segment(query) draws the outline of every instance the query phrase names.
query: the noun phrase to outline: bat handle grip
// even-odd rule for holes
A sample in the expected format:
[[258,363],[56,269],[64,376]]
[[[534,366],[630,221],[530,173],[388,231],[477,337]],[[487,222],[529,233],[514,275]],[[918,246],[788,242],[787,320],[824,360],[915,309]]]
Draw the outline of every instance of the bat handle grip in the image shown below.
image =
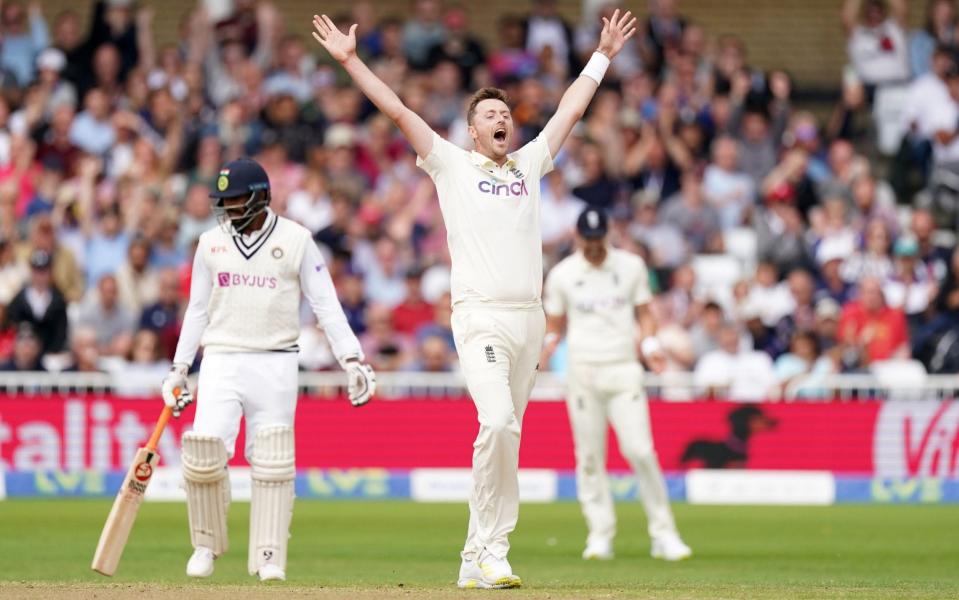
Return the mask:
[[172,415],[172,407],[164,407],[153,432],[146,444],[146,448],[152,451],[156,450],[160,438],[164,430]]

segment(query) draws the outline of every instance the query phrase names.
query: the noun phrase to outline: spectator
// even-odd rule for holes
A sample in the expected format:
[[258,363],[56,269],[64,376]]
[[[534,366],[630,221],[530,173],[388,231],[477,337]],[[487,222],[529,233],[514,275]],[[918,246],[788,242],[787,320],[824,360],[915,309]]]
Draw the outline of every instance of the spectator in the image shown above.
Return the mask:
[[799,390],[799,395],[806,397],[813,396],[824,396],[827,392],[818,384],[822,377],[833,372],[832,362],[826,357],[820,355],[820,350],[817,338],[811,331],[799,330],[794,333],[789,345],[789,351],[779,356],[776,360],[774,366],[776,380],[784,392],[794,383],[801,380],[802,384]]
[[394,307],[392,313],[392,323],[394,330],[402,334],[411,335],[423,324],[433,321],[434,317],[434,307],[423,299],[421,289],[423,271],[417,267],[407,271],[405,278],[406,288],[406,294],[402,302]]
[[538,58],[541,65],[550,65],[545,69],[564,81],[570,74],[578,71],[579,64],[574,51],[574,35],[572,27],[559,13],[556,0],[533,0],[531,12],[526,23],[526,48],[529,53]]
[[872,220],[866,228],[863,247],[855,252],[843,263],[840,273],[844,280],[848,282],[859,282],[865,277],[874,277],[884,280],[892,275],[893,265],[890,256],[890,236],[883,221],[879,220]]
[[362,275],[350,269],[345,272],[338,282],[338,295],[349,325],[356,335],[362,335],[366,330],[366,317],[368,305],[365,295]]
[[672,56],[679,51],[687,21],[677,13],[677,0],[654,0],[651,4],[650,14],[641,31],[640,47],[645,67],[650,72],[661,74],[668,58]]
[[700,318],[703,307],[701,300],[695,293],[696,276],[691,266],[685,264],[676,269],[672,274],[668,292],[659,298],[659,307],[658,311],[664,323],[678,324],[682,329],[689,329]]
[[543,180],[540,200],[540,224],[543,243],[545,252],[549,253],[559,249],[568,249],[572,241],[576,221],[584,206],[581,200],[570,193],[567,187],[561,170],[555,169],[548,174]]
[[163,269],[158,274],[158,295],[155,302],[144,307],[139,317],[139,328],[156,332],[158,336],[163,355],[172,359],[179,334],[182,298],[178,273],[173,269]]
[[75,117],[70,128],[69,139],[70,143],[86,153],[103,157],[112,148],[116,139],[116,132],[111,118],[109,99],[102,89],[94,88],[87,93],[84,99],[84,110]]
[[910,70],[913,78],[920,78],[928,73],[931,69],[937,47],[954,51],[959,49],[959,34],[954,0],[932,0],[927,3],[924,27],[913,32],[909,40],[909,50]]
[[913,236],[903,235],[895,242],[893,270],[883,284],[883,294],[889,306],[901,310],[905,313],[911,338],[925,322],[929,307],[934,305],[938,289],[937,283],[929,278],[928,272],[922,267],[918,257],[919,249],[917,240]]
[[145,238],[135,237],[131,242],[128,248],[127,259],[118,269],[116,275],[119,303],[132,315],[139,315],[145,306],[152,304],[157,300],[159,292],[159,279],[157,270],[150,266],[150,256],[151,248],[149,243]]
[[156,392],[158,381],[162,381],[164,374],[170,370],[171,362],[163,356],[160,342],[155,330],[141,329],[134,334],[130,353],[122,360],[115,361],[112,369],[117,394],[124,396],[147,396]]
[[81,305],[76,322],[78,327],[89,327],[96,332],[97,344],[101,356],[125,356],[129,351],[135,327],[134,316],[119,302],[117,281],[113,275],[104,275],[97,281],[96,290],[91,290]]
[[716,248],[717,240],[720,240],[720,219],[716,210],[706,202],[702,187],[702,179],[699,173],[689,171],[683,174],[680,191],[671,198],[667,200],[660,215],[663,222],[677,228],[684,237],[692,253],[707,252]]
[[823,298],[816,302],[816,307],[814,331],[819,349],[831,359],[833,370],[840,362],[841,357],[838,351],[842,349],[838,339],[838,327],[841,310],[841,305],[831,298]]
[[766,198],[766,205],[758,211],[753,224],[757,234],[758,254],[760,260],[772,263],[778,272],[786,272],[794,268],[809,265],[809,257],[804,237],[805,227],[801,213],[796,206],[793,192],[788,186],[772,190]]
[[947,276],[951,254],[949,249],[937,245],[934,239],[935,223],[932,213],[927,209],[917,207],[913,209],[910,226],[910,231],[917,241],[918,247],[918,256],[925,271],[932,281],[940,281]]
[[88,66],[88,51],[82,38],[80,17],[75,10],[67,9],[58,14],[53,23],[53,40],[52,47],[61,51],[65,58],[65,65],[61,76],[76,87],[83,76],[83,72]]
[[36,59],[37,85],[45,99],[42,116],[47,119],[52,115],[54,110],[63,104],[75,109],[77,103],[77,92],[72,83],[63,79],[61,75],[66,67],[66,57],[62,51],[56,48],[50,47],[39,53]]
[[38,54],[49,45],[49,33],[41,9],[41,3],[37,0],[30,0],[25,11],[22,3],[17,0],[5,2],[0,13],[0,34],[3,40],[2,50],[0,50],[0,67],[13,73],[20,85],[24,87],[33,82],[35,73],[35,60]]
[[767,353],[751,351],[742,351],[740,344],[740,332],[734,324],[724,323],[719,330],[718,347],[705,354],[697,363],[692,377],[697,387],[705,390],[705,395],[709,397],[719,397],[742,401],[761,401],[777,396],[776,381],[772,361]]
[[[218,225],[212,211],[212,205],[208,196],[209,190],[206,184],[196,183],[188,188],[183,207],[184,211],[179,220],[179,225],[177,230],[176,247],[179,252],[184,252],[194,244],[202,233]],[[178,257],[182,259],[182,254]]]
[[775,358],[787,351],[796,332],[808,330],[814,326],[815,310],[814,295],[815,287],[812,275],[803,268],[792,269],[787,278],[786,283],[788,288],[791,306],[790,311],[777,322],[774,328],[774,339],[770,354]]
[[417,372],[430,372],[434,373],[449,372],[455,370],[450,359],[451,350],[443,336],[431,335],[420,340],[417,359],[409,366],[407,370]]
[[434,305],[434,317],[432,322],[426,323],[417,329],[415,336],[417,341],[421,341],[427,337],[439,337],[445,340],[449,348],[453,350],[455,346],[451,326],[451,318],[452,314],[451,299],[449,291],[446,291],[438,297]]
[[87,284],[93,287],[104,275],[111,275],[117,271],[127,254],[130,238],[129,234],[124,230],[121,218],[119,204],[110,203],[100,216],[98,227],[92,222],[93,216],[89,216],[87,244],[85,254],[86,262]]
[[865,84],[870,102],[876,88],[884,85],[905,83],[909,78],[908,46],[904,29],[907,16],[907,4],[905,0],[866,0],[863,7],[863,0],[845,0],[842,12],[842,23],[846,33],[848,54],[856,76]]
[[461,5],[452,5],[447,8],[443,20],[447,35],[429,50],[427,63],[431,68],[443,60],[451,61],[459,70],[459,83],[462,91],[477,88],[474,78],[474,72],[485,63],[486,54],[482,41],[470,32],[467,9]]
[[392,316],[390,307],[379,304],[370,304],[367,311],[366,320],[367,330],[359,337],[364,354],[372,366],[378,371],[386,371],[399,370],[408,363],[414,350],[412,341],[410,337],[397,334],[392,327]]
[[415,69],[423,69],[427,67],[430,51],[434,46],[442,43],[448,34],[441,20],[441,3],[437,0],[412,0],[412,13],[403,28],[403,51],[411,67]]
[[629,229],[631,236],[637,241],[650,249],[650,259],[647,263],[655,269],[672,270],[677,268],[689,259],[689,249],[679,229],[672,224],[661,222],[657,211],[658,201],[655,195],[643,191],[639,191],[634,194],[632,203],[636,208],[635,217]]
[[725,318],[722,307],[715,302],[707,302],[703,307],[699,321],[689,330],[695,356],[699,359],[719,347],[719,336],[725,322]]
[[[321,172],[311,170],[306,173],[301,187],[289,196],[286,216],[305,226],[315,235],[320,231],[332,223],[332,204],[328,192],[327,183]],[[209,206],[208,200],[205,205]]]
[[9,239],[0,234],[0,305],[6,306],[22,287],[29,275],[28,267],[22,262],[18,260]]
[[494,51],[490,53],[487,63],[494,82],[498,85],[504,85],[508,82],[533,76],[538,70],[537,58],[526,49],[524,24],[521,18],[513,14],[505,14],[499,20],[498,28],[499,39]]
[[43,250],[34,250],[29,257],[30,277],[26,284],[11,301],[8,310],[8,320],[15,325],[25,324],[30,326],[40,340],[41,354],[58,353],[66,350],[68,325],[66,300],[54,283],[51,271],[52,259],[49,253]]
[[68,372],[78,372],[93,373],[102,372],[100,350],[98,346],[98,332],[90,326],[78,326],[71,331],[70,341],[71,365],[64,370]]
[[373,258],[364,267],[365,276],[364,287],[368,298],[373,302],[383,304],[392,308],[400,304],[405,298],[407,291],[407,287],[404,282],[404,270],[401,257],[399,256],[396,242],[387,236],[383,236],[375,242]]
[[0,371],[7,372],[15,371],[24,372],[41,372],[46,370],[42,363],[42,341],[29,323],[21,323],[17,331],[11,356],[6,360],[0,363]]
[[843,239],[827,239],[819,245],[816,256],[819,267],[819,279],[816,294],[817,301],[826,298],[830,298],[841,305],[850,300],[854,285],[842,277],[842,270],[845,259],[853,254],[853,244],[847,244]]
[[843,306],[839,322],[839,340],[842,345],[842,362],[845,370],[853,371],[866,368],[875,361],[909,357],[908,332],[904,313],[887,305],[883,294],[881,280],[873,276],[866,276],[860,281],[857,298]]
[[633,188],[642,191],[660,202],[670,198],[680,190],[681,174],[678,164],[688,165],[688,160],[678,149],[675,140],[667,133],[666,141],[655,129],[647,128],[643,132],[638,142],[628,149],[623,160],[623,170]]
[[726,229],[739,226],[750,213],[754,202],[755,190],[752,180],[748,175],[739,171],[739,144],[731,137],[719,137],[712,144],[712,163],[706,167],[703,180],[703,193],[707,200],[719,213],[721,228]]
[[28,227],[28,238],[17,250],[18,260],[25,264],[29,261],[30,256],[37,250],[45,251],[52,259],[52,268],[53,282],[58,290],[63,294],[67,302],[77,302],[82,297],[85,287],[83,272],[78,264],[73,252],[59,242],[57,232],[51,214],[47,213],[38,213],[30,219]]

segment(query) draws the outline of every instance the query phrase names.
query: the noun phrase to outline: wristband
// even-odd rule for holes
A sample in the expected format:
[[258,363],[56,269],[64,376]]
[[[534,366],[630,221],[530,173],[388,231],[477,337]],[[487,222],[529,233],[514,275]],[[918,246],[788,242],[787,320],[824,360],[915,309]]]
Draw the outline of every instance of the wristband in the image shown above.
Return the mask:
[[601,84],[603,78],[611,60],[605,55],[597,51],[592,54],[590,59],[580,74],[594,80],[597,84]]
[[657,337],[650,336],[643,339],[641,345],[641,350],[644,356],[648,357],[654,354],[661,352],[662,347],[660,342]]

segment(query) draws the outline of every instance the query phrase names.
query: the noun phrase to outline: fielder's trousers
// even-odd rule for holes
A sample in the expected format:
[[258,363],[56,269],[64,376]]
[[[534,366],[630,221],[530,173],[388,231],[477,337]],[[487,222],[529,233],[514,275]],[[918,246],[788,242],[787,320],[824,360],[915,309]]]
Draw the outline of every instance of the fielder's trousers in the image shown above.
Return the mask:
[[472,461],[473,486],[469,503],[470,516],[467,536],[463,552],[464,558],[474,558],[484,547],[496,557],[505,557],[509,549],[508,537],[517,523],[519,506],[518,463],[522,420],[535,379],[537,364],[545,332],[545,316],[541,307],[526,309],[509,309],[478,307],[455,307],[451,324],[463,374],[477,410],[479,430],[474,446]]
[[577,493],[588,528],[588,542],[611,542],[616,532],[616,517],[606,469],[608,423],[615,429],[620,451],[633,469],[639,482],[639,492],[648,520],[648,532],[651,538],[677,534],[664,480],[653,445],[647,401],[642,385],[642,367],[635,361],[609,364],[571,364],[569,370],[569,388],[567,406],[574,438],[576,462]]

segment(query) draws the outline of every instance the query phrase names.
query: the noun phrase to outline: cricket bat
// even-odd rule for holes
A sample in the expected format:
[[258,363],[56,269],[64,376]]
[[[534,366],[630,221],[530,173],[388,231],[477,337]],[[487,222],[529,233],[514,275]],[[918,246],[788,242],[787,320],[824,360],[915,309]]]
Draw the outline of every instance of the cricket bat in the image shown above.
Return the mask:
[[160,438],[172,414],[171,407],[165,407],[151,436],[144,447],[139,449],[118,493],[100,536],[91,567],[95,571],[110,577],[115,573],[147,488],[159,459],[157,447]]

